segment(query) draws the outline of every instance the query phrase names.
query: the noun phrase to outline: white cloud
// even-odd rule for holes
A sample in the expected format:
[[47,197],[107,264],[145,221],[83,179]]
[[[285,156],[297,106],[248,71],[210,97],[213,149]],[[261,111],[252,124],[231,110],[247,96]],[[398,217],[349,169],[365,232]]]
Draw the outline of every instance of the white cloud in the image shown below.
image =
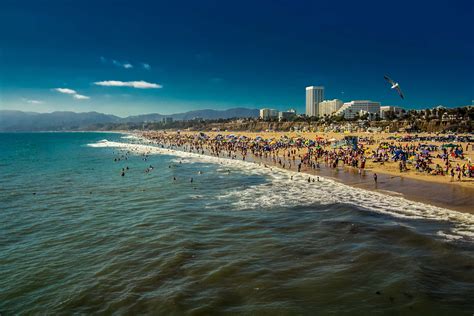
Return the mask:
[[54,89],[55,91],[65,94],[76,94],[78,93],[74,90],[67,88],[58,88]]
[[155,89],[162,88],[162,85],[154,83],[150,83],[145,81],[130,81],[126,82],[122,81],[117,81],[112,80],[108,81],[104,81],[96,82],[93,84],[101,86],[118,87],[131,87],[139,89]]
[[133,65],[131,63],[125,62],[120,62],[118,61],[113,59],[112,62],[115,66],[127,69],[129,69],[133,68]]
[[[115,59],[109,59],[103,56],[100,56],[100,61],[103,63],[108,64],[112,64],[118,67],[126,69],[133,69],[136,65],[135,66],[131,63],[126,61],[122,62]],[[150,64],[146,63],[141,63],[138,65],[144,68],[142,69],[150,70],[151,68]]]
[[45,101],[37,100],[26,100],[27,103],[32,104],[43,104],[44,102]]
[[76,99],[81,100],[85,100],[90,99],[90,97],[83,95],[78,94],[74,94],[73,97]]
[[61,93],[65,94],[72,95],[74,99],[82,100],[89,99],[90,99],[90,97],[83,95],[78,94],[75,90],[67,88],[55,88],[54,90]]

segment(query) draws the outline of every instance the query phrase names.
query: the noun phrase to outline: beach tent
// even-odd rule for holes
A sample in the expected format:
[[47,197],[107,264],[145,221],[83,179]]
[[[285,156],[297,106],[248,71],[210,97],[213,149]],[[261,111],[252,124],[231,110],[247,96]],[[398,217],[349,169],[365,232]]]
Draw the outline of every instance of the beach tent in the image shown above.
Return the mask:
[[452,148],[457,147],[457,145],[450,143],[448,144],[444,144],[441,146],[446,147]]

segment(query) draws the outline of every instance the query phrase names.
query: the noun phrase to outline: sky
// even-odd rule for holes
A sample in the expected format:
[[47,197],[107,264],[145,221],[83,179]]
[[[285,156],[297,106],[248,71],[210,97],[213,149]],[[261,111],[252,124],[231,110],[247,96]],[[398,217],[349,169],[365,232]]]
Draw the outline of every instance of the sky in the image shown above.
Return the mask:
[[[324,85],[326,99],[379,101],[384,105],[398,105],[407,108],[426,108],[442,104],[451,107],[471,104],[474,95],[474,0],[442,1],[320,1],[274,0],[208,1],[119,1],[82,0],[78,1],[0,0],[0,109],[41,112],[62,111],[95,111],[123,116],[150,113],[168,114],[208,108],[223,109],[238,107],[258,108],[270,107],[282,110],[292,107],[303,113],[305,105],[305,86]],[[383,75],[388,75],[400,84],[406,97],[402,101],[384,80]]]

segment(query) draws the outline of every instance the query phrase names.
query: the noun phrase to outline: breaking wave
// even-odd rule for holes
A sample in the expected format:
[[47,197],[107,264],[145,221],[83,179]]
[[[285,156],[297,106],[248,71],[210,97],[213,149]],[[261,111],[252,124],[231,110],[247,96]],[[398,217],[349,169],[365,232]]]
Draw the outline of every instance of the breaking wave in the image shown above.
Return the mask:
[[409,200],[399,196],[394,196],[349,186],[331,179],[320,177],[320,182],[307,182],[308,177],[315,178],[316,176],[282,169],[265,167],[256,163],[209,156],[175,150],[148,145],[113,142],[104,140],[93,144],[87,144],[91,147],[107,147],[118,148],[138,154],[164,154],[179,157],[173,161],[210,163],[224,165],[228,168],[234,168],[246,174],[265,176],[269,181],[262,184],[251,185],[244,189],[240,188],[217,196],[217,199],[229,201],[235,209],[270,209],[276,207],[287,207],[334,204],[340,203],[349,204],[378,213],[405,219],[423,219],[450,222],[453,226],[450,232],[438,232],[438,236],[444,237],[448,240],[474,240],[474,215],[460,212]]

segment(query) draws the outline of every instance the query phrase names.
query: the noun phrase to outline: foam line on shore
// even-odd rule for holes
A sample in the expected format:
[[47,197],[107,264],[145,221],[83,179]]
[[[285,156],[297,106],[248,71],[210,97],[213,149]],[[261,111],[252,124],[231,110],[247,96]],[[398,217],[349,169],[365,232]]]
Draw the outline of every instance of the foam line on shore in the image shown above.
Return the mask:
[[402,197],[389,195],[377,192],[349,186],[331,179],[320,177],[321,182],[307,182],[308,177],[317,178],[313,175],[277,168],[264,167],[257,163],[211,156],[148,145],[117,142],[103,140],[93,144],[87,144],[91,147],[106,147],[119,148],[138,154],[164,154],[204,163],[212,163],[234,167],[245,173],[267,176],[272,182],[254,185],[244,189],[240,188],[216,197],[220,199],[227,199],[236,209],[269,209],[276,206],[286,207],[303,206],[309,206],[316,203],[323,204],[345,203],[361,207],[379,213],[401,218],[434,220],[451,222],[454,226],[449,233],[444,231],[439,234],[449,240],[457,240],[461,238],[472,241],[474,240],[474,215],[460,212],[409,200]]

